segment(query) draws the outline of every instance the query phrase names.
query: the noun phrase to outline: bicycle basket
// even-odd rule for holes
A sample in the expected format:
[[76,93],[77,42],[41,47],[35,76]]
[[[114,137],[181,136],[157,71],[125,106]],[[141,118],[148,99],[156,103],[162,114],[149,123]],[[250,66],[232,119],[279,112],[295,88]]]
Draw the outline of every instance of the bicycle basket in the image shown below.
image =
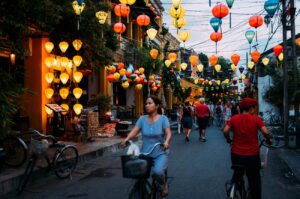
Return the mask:
[[139,157],[127,155],[123,155],[122,157],[121,155],[122,167],[123,177],[126,178],[149,178],[151,169],[152,161],[150,158]]
[[47,152],[48,146],[48,142],[46,141],[40,141],[35,139],[31,139],[30,144],[30,151],[31,155],[37,156],[41,156],[46,154]]

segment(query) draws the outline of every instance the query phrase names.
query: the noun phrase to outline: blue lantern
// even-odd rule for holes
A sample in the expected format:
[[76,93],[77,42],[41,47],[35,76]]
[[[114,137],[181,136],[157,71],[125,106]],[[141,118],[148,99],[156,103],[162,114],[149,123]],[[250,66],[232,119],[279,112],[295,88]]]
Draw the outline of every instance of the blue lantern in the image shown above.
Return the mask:
[[244,69],[244,68],[245,67],[241,66],[238,68],[241,74],[243,73]]
[[212,19],[211,17],[210,23],[215,32],[218,32],[218,30],[222,23],[222,20],[218,18],[213,17]]
[[269,0],[267,1],[266,1],[264,5],[264,9],[267,11],[268,15],[272,18],[276,12],[278,8],[279,4],[278,0]]
[[234,2],[234,0],[226,0],[227,5],[229,8],[230,10]]
[[245,32],[245,36],[249,43],[250,44],[251,44],[255,35],[255,32],[252,30],[250,29]]
[[77,0],[77,1],[80,6],[83,2],[83,0]]

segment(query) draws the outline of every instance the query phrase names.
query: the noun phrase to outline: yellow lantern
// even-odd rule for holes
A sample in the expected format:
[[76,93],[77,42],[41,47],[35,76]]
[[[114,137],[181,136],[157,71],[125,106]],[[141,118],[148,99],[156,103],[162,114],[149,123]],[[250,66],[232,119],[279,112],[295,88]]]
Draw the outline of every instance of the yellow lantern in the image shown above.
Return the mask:
[[51,53],[54,47],[54,44],[51,42],[49,41],[45,43],[45,48],[47,52],[47,53]]
[[186,31],[183,31],[178,33],[178,37],[181,41],[185,42],[190,39],[190,33]]
[[79,71],[77,71],[73,73],[73,78],[77,84],[78,83],[81,81],[81,80],[83,76],[83,74]]
[[126,81],[122,83],[122,87],[126,89],[127,87],[128,89],[129,85],[128,81]]
[[125,75],[126,71],[126,69],[122,68],[124,69],[119,70],[120,75],[123,76]]
[[81,88],[77,87],[78,88],[74,88],[73,90],[73,94],[77,100],[78,99],[81,97],[81,96],[83,92]]
[[82,45],[82,41],[79,39],[75,39],[72,43],[73,46],[76,51],[79,51],[81,49]]
[[171,65],[172,62],[169,60],[165,60],[165,64],[167,68]]
[[61,73],[60,75],[60,79],[63,84],[66,84],[67,83],[69,79],[69,75],[66,73]]
[[232,71],[236,71],[236,67],[237,69],[236,65],[232,64],[231,63],[231,67]]
[[145,68],[141,67],[138,69],[141,74],[145,73],[144,72],[144,69]]
[[47,57],[44,62],[45,62],[45,65],[49,68],[51,68],[54,64],[55,59],[52,57]]
[[197,67],[198,71],[201,72],[203,71],[204,66],[202,64],[198,64]]
[[218,80],[216,81],[217,85],[220,85],[222,83],[220,82],[222,81]]
[[254,65],[255,65],[254,62],[250,61],[249,61],[247,65],[249,69],[253,69]]
[[59,91],[60,96],[64,99],[66,99],[68,97],[69,93],[69,92],[68,88],[61,88]]
[[209,85],[211,86],[212,85],[212,81],[209,81]]
[[185,63],[183,63],[180,65],[182,70],[186,70],[187,66],[187,64]]
[[216,66],[214,67],[217,72],[219,72],[221,69],[221,65],[217,64],[218,65],[214,65]]
[[95,13],[97,20],[98,18],[98,20],[100,24],[104,24],[108,15],[108,13],[104,11],[98,11],[97,13],[96,11],[96,15]]
[[278,57],[279,61],[283,61],[284,57],[283,53],[280,53]]
[[137,0],[118,0],[123,4],[133,5],[136,1]]
[[229,79],[225,79],[225,83],[228,84],[229,83]]
[[45,94],[47,99],[51,99],[54,93],[54,90],[51,88],[46,88],[45,90]]
[[59,47],[62,53],[65,53],[69,46],[69,44],[65,41],[63,41],[59,43]]
[[67,114],[69,110],[69,106],[66,104],[61,104],[60,106],[65,110],[67,111],[60,112],[62,113],[60,114],[66,115]]
[[117,81],[120,79],[120,74],[117,72],[113,74],[113,76],[116,82]]
[[54,74],[50,72],[51,73],[46,73],[45,78],[46,82],[50,84],[50,82],[51,84],[54,78]]
[[73,109],[76,114],[77,115],[81,114],[81,112],[83,108],[83,106],[82,105],[77,103],[78,104],[74,104]]
[[73,58],[73,62],[76,67],[79,67],[81,65],[82,61],[82,57],[79,55],[75,55]]
[[76,14],[76,15],[80,15],[84,9],[85,8],[85,4],[83,1],[80,5],[77,0],[76,0],[72,2],[72,5],[73,9]]
[[58,56],[56,60],[55,58],[53,61],[53,69],[56,70],[61,71],[61,68],[59,60],[58,62],[59,58]]
[[172,0],[172,4],[175,9],[178,9],[180,5],[182,0]]
[[194,82],[196,84],[198,84],[198,79],[195,79]]
[[58,60],[60,61],[60,66],[65,68],[68,67],[69,61],[70,60],[66,57],[62,57]]
[[150,40],[154,40],[158,31],[156,29],[152,28],[151,28],[147,30],[147,34]]
[[269,59],[265,57],[265,58],[262,59],[262,64],[263,62],[264,66],[267,66],[269,62]]
[[172,6],[169,11],[169,13],[171,16],[172,17],[176,19],[181,18],[185,15],[186,9],[185,11],[184,7],[180,6],[176,9]]
[[241,80],[245,80],[246,76],[246,75],[243,74],[241,78],[243,79]]
[[142,84],[136,84],[135,88],[138,90],[141,90],[143,86]]
[[181,17],[183,18],[175,19],[173,19],[173,23],[172,23],[174,27],[178,28],[179,29],[180,29],[185,26],[187,22],[185,18]]
[[53,110],[46,106],[45,105],[45,110],[48,115],[51,115],[53,112]]

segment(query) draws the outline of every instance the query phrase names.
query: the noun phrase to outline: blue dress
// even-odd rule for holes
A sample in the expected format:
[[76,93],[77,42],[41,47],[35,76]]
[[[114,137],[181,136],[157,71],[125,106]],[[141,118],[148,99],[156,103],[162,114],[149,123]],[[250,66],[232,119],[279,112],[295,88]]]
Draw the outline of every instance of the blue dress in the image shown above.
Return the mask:
[[[142,115],[138,120],[136,124],[140,129],[140,131],[142,135],[142,142],[143,142],[141,150],[142,153],[148,153],[151,148],[157,143],[164,143],[165,141],[165,129],[170,127],[169,121],[167,117],[163,115],[160,115],[158,119],[153,123],[150,123],[148,119],[148,115]],[[152,170],[152,174],[158,176],[164,177],[164,174],[168,166],[168,158],[170,151],[168,150],[164,151],[161,147],[156,147],[156,149],[149,155],[154,158],[154,164]]]

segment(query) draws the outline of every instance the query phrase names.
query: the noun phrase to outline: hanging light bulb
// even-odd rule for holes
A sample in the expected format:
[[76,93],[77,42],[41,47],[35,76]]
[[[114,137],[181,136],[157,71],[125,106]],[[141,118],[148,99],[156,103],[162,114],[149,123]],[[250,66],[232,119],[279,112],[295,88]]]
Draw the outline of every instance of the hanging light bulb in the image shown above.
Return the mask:
[[66,84],[67,83],[69,79],[69,75],[66,73],[61,73],[60,75],[60,79],[63,84]]
[[82,89],[77,87],[78,88],[74,88],[73,90],[73,94],[77,100],[78,99],[81,97],[81,96],[83,92]]

